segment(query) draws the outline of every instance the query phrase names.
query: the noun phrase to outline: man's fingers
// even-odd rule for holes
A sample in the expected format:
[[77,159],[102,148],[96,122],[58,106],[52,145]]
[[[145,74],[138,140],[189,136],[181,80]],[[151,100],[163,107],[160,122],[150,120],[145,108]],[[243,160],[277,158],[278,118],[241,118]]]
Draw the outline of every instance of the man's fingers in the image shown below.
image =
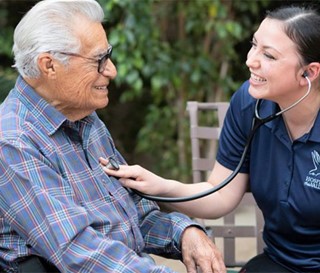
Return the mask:
[[186,267],[187,273],[197,273],[197,269],[196,265],[193,260],[187,260],[189,261],[184,260],[184,263]]

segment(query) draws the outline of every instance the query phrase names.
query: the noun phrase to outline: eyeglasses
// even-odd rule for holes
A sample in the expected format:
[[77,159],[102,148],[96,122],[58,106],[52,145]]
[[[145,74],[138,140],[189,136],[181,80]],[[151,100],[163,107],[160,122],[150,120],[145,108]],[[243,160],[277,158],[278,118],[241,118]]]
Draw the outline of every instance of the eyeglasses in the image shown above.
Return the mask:
[[99,58],[98,59],[94,58],[86,57],[76,53],[67,52],[53,51],[49,51],[51,52],[66,55],[71,56],[78,57],[96,62],[98,62],[98,72],[102,74],[105,69],[107,64],[108,59],[111,58],[113,48],[110,44],[106,52]]

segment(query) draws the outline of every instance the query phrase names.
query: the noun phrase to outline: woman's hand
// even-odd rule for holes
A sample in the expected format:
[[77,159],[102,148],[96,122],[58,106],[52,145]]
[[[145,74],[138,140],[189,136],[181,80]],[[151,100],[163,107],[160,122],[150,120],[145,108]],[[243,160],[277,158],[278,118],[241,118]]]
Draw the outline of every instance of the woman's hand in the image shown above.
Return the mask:
[[153,195],[160,195],[165,196],[170,190],[170,181],[163,178],[153,173],[138,165],[134,165],[130,166],[126,165],[119,165],[119,170],[110,169],[106,167],[109,161],[107,159],[100,157],[99,161],[102,165],[104,170],[108,175],[120,178],[119,180],[124,187],[132,188],[146,194]]

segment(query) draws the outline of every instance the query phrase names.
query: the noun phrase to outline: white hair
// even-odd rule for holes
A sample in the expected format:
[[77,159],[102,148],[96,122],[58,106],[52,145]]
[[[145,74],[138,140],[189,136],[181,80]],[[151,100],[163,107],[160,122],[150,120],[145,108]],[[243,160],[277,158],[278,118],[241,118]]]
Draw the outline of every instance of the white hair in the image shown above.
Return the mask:
[[[93,22],[103,22],[104,18],[104,14],[103,10],[96,0],[44,0],[39,2],[31,9],[26,13],[15,29],[14,34],[14,41],[13,50],[15,62],[14,66],[23,77],[32,78],[37,78],[40,74],[37,63],[38,57],[40,53],[54,51],[66,51],[75,53],[79,53],[81,45],[79,39],[75,34],[75,19],[81,15]],[[56,56],[63,64],[67,64],[69,57],[64,55]]]

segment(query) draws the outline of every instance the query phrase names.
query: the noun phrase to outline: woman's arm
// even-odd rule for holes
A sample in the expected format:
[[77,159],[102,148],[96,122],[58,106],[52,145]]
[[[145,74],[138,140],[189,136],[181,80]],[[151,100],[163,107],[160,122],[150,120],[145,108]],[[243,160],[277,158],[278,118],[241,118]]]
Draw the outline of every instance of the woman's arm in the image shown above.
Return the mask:
[[[180,197],[189,196],[209,189],[217,185],[232,173],[232,171],[226,168],[217,162],[216,162],[212,172],[207,182],[192,184],[186,184],[173,180],[163,178],[153,173],[138,165],[129,166],[125,165],[120,165],[120,170],[112,170],[105,168],[106,173],[112,176],[121,177],[120,181],[125,187],[132,188],[144,193],[152,195],[168,197]],[[169,205],[171,209],[179,211],[189,215],[189,216],[203,218],[217,218],[233,210],[239,203],[246,190],[248,181],[248,175],[246,174],[240,173],[224,188],[215,193],[203,198],[192,201],[175,203]],[[106,165],[108,161],[100,157],[100,162],[104,165]]]

